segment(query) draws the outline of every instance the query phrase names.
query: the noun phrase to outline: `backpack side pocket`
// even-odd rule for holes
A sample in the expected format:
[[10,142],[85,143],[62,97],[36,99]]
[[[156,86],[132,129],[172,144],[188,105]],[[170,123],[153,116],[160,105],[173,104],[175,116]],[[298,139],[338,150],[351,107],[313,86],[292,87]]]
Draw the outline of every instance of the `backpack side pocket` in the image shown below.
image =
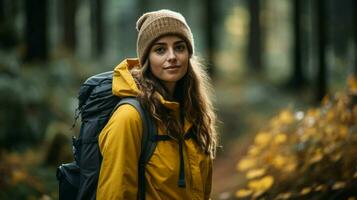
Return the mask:
[[75,200],[77,196],[78,192],[80,173],[79,166],[75,163],[77,162],[71,162],[73,163],[69,163],[63,164],[57,168],[57,173],[56,175],[59,182],[59,200]]

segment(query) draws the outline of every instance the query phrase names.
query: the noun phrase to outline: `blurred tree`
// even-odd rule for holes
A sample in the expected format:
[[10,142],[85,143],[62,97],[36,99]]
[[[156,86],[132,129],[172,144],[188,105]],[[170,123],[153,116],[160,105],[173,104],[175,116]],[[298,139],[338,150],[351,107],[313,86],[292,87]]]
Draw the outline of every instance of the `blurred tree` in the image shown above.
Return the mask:
[[354,56],[355,61],[354,66],[354,70],[353,72],[355,77],[357,77],[357,9],[356,11],[357,5],[357,1],[353,1],[353,5],[352,3],[354,9],[352,10],[353,14],[353,20],[352,24],[354,33],[353,32],[354,37],[353,39],[355,43],[354,46],[355,50],[354,48],[355,55]]
[[17,14],[18,10],[18,3],[16,0],[12,1],[6,0],[8,1],[2,0],[0,0],[0,46],[4,48],[9,48],[15,46],[17,42],[17,38],[14,20],[15,20],[15,15]]
[[25,143],[30,143],[34,141],[33,133],[27,125],[25,105],[20,95],[20,92],[14,89],[14,79],[2,77],[2,82],[0,88],[0,122],[1,126],[0,133],[0,148],[13,149],[17,148]]
[[98,56],[102,55],[104,47],[103,28],[103,1],[99,0],[91,0],[91,18],[92,32],[92,42],[94,47],[93,50],[94,55],[98,55]]
[[205,6],[205,18],[206,40],[207,46],[208,66],[208,71],[212,78],[212,75],[213,77],[215,73],[214,58],[214,53],[216,46],[215,44],[214,31],[216,23],[215,24],[217,17],[217,10],[216,12],[217,7],[215,4],[216,1],[212,0],[205,0],[202,2]]
[[26,44],[26,48],[25,61],[41,60],[45,60],[48,58],[47,35],[47,0],[25,0],[25,8],[26,32],[25,36]]
[[4,0],[0,0],[0,25],[4,23],[3,22],[5,21],[5,9]]
[[317,41],[318,61],[317,80],[317,84],[316,99],[319,103],[320,102],[327,92],[327,72],[326,67],[327,67],[325,51],[326,41],[326,31],[325,27],[326,19],[326,13],[325,0],[317,0],[314,5],[316,10],[317,28]]
[[62,1],[63,21],[63,42],[65,46],[68,50],[72,52],[75,50],[76,46],[76,41],[75,22],[75,18],[77,7],[77,0],[64,0]]
[[48,149],[45,156],[44,163],[44,164],[48,165],[57,166],[65,162],[71,162],[73,159],[73,157],[69,140],[68,141],[68,136],[60,130],[55,130],[57,131],[50,142]]
[[250,15],[249,31],[248,54],[248,59],[249,67],[255,71],[259,71],[262,69],[261,54],[262,49],[261,46],[261,37],[260,16],[260,0],[247,0],[249,13]]
[[305,78],[303,73],[302,58],[302,50],[301,41],[302,43],[301,36],[301,4],[301,0],[293,0],[292,7],[293,5],[293,25],[294,41],[293,46],[294,44],[293,51],[293,71],[291,77],[290,83],[293,88],[300,89],[305,83]]
[[142,14],[146,12],[148,12],[149,6],[150,5],[148,0],[137,0],[138,7],[139,9],[138,8],[139,14],[140,17],[141,15]]

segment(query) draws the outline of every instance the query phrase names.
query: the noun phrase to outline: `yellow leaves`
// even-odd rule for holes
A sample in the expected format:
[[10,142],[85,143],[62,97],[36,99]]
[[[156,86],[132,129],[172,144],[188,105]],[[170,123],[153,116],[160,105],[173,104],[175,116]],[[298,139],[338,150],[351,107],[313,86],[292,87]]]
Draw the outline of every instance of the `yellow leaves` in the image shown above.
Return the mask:
[[274,157],[273,162],[274,163],[272,163],[275,168],[280,169],[286,164],[286,160],[285,157],[284,157],[280,155],[276,155],[278,156]]
[[300,193],[301,195],[305,195],[310,193],[312,190],[310,187],[306,187],[302,189]]
[[253,146],[252,145],[249,149],[248,154],[250,156],[255,156],[259,155],[259,154],[261,151],[261,147]]
[[338,190],[346,187],[346,183],[342,181],[341,181],[334,183],[334,185],[332,186],[332,190]]
[[277,196],[276,198],[277,200],[281,200],[290,199],[292,195],[290,192],[285,192],[287,193],[282,193]]
[[315,189],[316,192],[322,191],[326,189],[327,186],[322,184],[318,185]]
[[278,127],[288,125],[295,121],[293,120],[295,119],[293,113],[289,110],[283,110],[277,117],[273,118],[273,120],[271,122],[272,127]]
[[312,108],[308,110],[307,113],[307,119],[312,119],[310,118],[314,119],[318,119],[320,116],[320,110],[315,108]]
[[[338,192],[348,192],[352,185],[357,185],[357,173],[356,169],[357,151],[357,134],[356,130],[357,122],[357,108],[356,101],[348,94],[343,93],[326,97],[321,107],[298,112],[294,114],[290,109],[284,110],[277,116],[271,120],[269,126],[255,136],[254,143],[250,146],[246,157],[239,162],[237,168],[244,173],[246,180],[245,184],[242,190],[238,190],[236,196],[240,198],[248,197],[253,199],[258,197],[268,199],[286,199],[315,194],[324,196],[332,190],[341,190]],[[357,93],[357,82],[354,82],[354,87]],[[286,191],[287,186],[292,191]],[[333,183],[334,179],[340,181]]]
[[283,171],[288,173],[293,172],[296,168],[296,163],[292,161],[289,162],[284,166]]
[[[273,177],[268,175],[269,176],[264,176],[263,178],[249,181],[248,185],[248,189],[239,189],[236,193],[236,197],[241,198],[245,198],[250,196],[253,195],[253,196],[251,197],[256,198],[260,196],[264,193],[271,188],[274,182],[274,178]],[[261,169],[259,172],[257,171],[254,172],[262,173],[266,171]]]
[[28,175],[25,171],[21,170],[14,170],[12,173],[11,179],[11,183],[14,185],[27,179]]
[[[260,179],[250,180],[248,183],[248,189],[239,189],[236,193],[236,197],[240,198],[244,198],[253,195],[253,197],[257,197],[264,193],[266,191],[271,188],[274,182],[274,178],[272,176],[266,175],[268,176],[265,176]],[[265,169],[257,169],[259,170],[251,171],[250,172],[251,178],[263,175],[265,173]]]
[[341,121],[346,122],[347,122],[351,121],[353,116],[352,117],[352,112],[342,112],[340,117]]
[[249,189],[239,189],[236,193],[236,197],[240,198],[244,198],[249,196],[252,195],[253,191]]
[[281,122],[285,124],[289,124],[293,122],[294,118],[294,117],[291,111],[287,110],[285,111],[284,111],[281,113],[280,114],[279,118]]
[[332,110],[331,110],[327,113],[326,118],[326,119],[330,121],[331,120],[332,120],[336,117],[336,113]]
[[332,143],[325,146],[323,150],[324,154],[330,154],[336,150],[337,148],[337,144],[336,143]]
[[338,130],[338,135],[339,135],[341,139],[343,139],[347,138],[348,134],[348,128],[344,125],[342,126],[340,126]]
[[266,173],[266,169],[264,168],[259,168],[261,169],[256,169],[250,170],[247,172],[246,177],[248,179],[252,179],[257,178],[262,176]]
[[245,158],[241,159],[237,166],[237,169],[241,171],[245,171],[249,169],[250,168],[254,167],[256,164],[256,160],[252,158]]
[[342,153],[338,152],[340,153],[337,153],[331,156],[331,161],[336,162],[340,160],[342,156]]
[[315,153],[313,155],[309,160],[309,163],[313,164],[314,163],[318,162],[322,160],[323,156],[322,150],[320,149],[321,148],[317,149]]
[[268,144],[271,140],[272,139],[272,135],[270,133],[264,132],[260,132],[260,134],[259,132],[255,138],[255,145],[260,146],[264,146]]
[[264,192],[269,189],[270,189],[274,182],[274,178],[272,176],[268,175],[260,179],[256,180],[252,180],[248,182],[248,188],[256,192]]
[[28,168],[33,165],[34,162],[38,162],[38,158],[35,158],[35,152],[27,151],[23,153],[5,152],[7,151],[0,150],[0,173],[2,176],[0,179],[0,186],[5,187],[3,188],[10,187],[14,187],[20,184],[28,185],[33,189],[42,193],[43,189],[43,185],[39,181],[37,177],[35,177],[29,172]]
[[308,127],[304,129],[300,129],[302,130],[302,134],[299,138],[300,141],[303,142],[309,141],[315,134],[316,132],[316,128],[312,127]]
[[274,144],[278,145],[283,143],[286,142],[287,138],[286,134],[281,133],[277,134],[274,138]]
[[292,156],[278,154],[273,157],[271,162],[271,166],[278,170],[280,170],[286,172],[291,172],[296,169],[296,162],[294,157]]

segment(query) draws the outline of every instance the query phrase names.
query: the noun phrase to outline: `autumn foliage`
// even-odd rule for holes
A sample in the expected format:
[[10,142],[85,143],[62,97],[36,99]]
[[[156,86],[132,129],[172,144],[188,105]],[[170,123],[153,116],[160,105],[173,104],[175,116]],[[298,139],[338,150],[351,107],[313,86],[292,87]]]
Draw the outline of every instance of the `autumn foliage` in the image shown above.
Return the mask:
[[357,83],[356,79],[349,79],[349,89],[344,92],[325,98],[320,107],[310,109],[305,112],[288,109],[284,110],[270,121],[267,127],[256,135],[253,143],[249,148],[246,155],[237,163],[237,170],[244,175],[245,179],[244,183],[235,194],[238,199],[352,199],[357,199]]

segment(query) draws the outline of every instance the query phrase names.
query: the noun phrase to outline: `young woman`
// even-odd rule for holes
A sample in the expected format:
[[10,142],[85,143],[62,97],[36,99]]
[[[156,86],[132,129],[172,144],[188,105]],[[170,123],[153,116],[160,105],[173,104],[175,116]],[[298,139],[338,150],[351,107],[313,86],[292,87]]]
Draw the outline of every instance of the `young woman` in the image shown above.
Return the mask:
[[[168,10],[160,10],[153,12],[146,13],[138,19],[137,24],[138,35],[137,44],[137,51],[138,59],[126,59],[115,68],[113,80],[113,94],[122,97],[132,96],[138,98],[144,108],[148,110],[155,121],[159,135],[168,135],[170,140],[158,141],[156,148],[145,168],[145,176],[146,180],[145,193],[146,199],[164,200],[171,199],[210,199],[212,172],[212,160],[215,155],[217,140],[215,125],[216,118],[210,98],[210,90],[209,79],[205,71],[194,56],[194,42],[192,33],[183,16],[179,13]],[[142,121],[138,112],[132,105],[122,105],[115,112],[99,136],[99,147],[103,157],[96,195],[97,199],[138,199],[138,163],[140,154],[142,131]],[[189,133],[194,133],[192,137],[187,137]]]

